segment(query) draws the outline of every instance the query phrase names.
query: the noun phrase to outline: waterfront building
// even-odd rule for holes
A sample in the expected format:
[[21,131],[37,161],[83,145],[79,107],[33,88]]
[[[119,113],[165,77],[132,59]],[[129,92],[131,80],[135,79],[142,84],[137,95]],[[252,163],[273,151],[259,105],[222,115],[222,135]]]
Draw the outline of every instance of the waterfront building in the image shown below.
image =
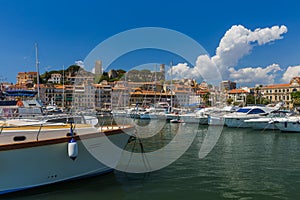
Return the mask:
[[115,108],[126,107],[130,105],[129,101],[130,99],[130,89],[128,86],[128,82],[126,81],[118,81],[114,82],[114,85],[112,85],[111,100],[111,108],[113,109]]
[[264,97],[270,100],[271,104],[272,103],[284,102],[286,108],[292,109],[293,107],[291,96],[291,93],[296,91],[300,91],[300,77],[293,77],[290,81],[289,83],[283,84],[276,84],[264,86],[261,89],[263,96]]
[[291,103],[291,97],[290,95],[293,89],[292,89],[290,84],[288,83],[286,84],[276,84],[264,86],[261,89],[261,93],[264,95],[262,96],[266,98],[272,103],[277,103],[282,101],[285,102],[286,106],[288,107],[292,106]]
[[246,104],[246,100],[247,96],[248,95],[250,94],[250,90],[245,88],[240,88],[242,89],[233,89],[228,91],[227,93],[227,97],[228,99],[230,98],[234,100],[232,101],[236,104],[244,105]]
[[40,87],[40,99],[45,105],[49,105],[54,104],[60,107],[66,107],[68,108],[72,106],[72,102],[73,98],[72,99],[74,89],[73,85],[61,85],[45,84],[41,84]]
[[166,92],[163,85],[157,82],[129,82],[128,81],[127,86],[129,89],[130,95],[129,104],[132,105],[139,103],[139,104],[146,105],[154,104],[158,102],[167,102],[169,98],[170,100],[171,94],[170,92]]
[[101,111],[106,111],[111,110],[112,92],[112,86],[105,80],[98,84],[93,84],[93,86],[95,89],[95,109]]
[[37,72],[19,72],[16,78],[17,79],[17,83],[15,84],[20,85],[32,84],[33,83],[35,78],[37,78]]
[[72,108],[73,106],[76,111],[83,111],[87,109],[94,109],[95,107],[95,87],[90,83],[81,83],[83,84],[78,84],[74,85],[73,100]]
[[195,99],[196,93],[195,94],[196,89],[194,85],[187,85],[177,84],[173,84],[173,94],[175,97],[175,102],[174,100],[176,106],[182,107],[187,106],[191,104],[198,103]]

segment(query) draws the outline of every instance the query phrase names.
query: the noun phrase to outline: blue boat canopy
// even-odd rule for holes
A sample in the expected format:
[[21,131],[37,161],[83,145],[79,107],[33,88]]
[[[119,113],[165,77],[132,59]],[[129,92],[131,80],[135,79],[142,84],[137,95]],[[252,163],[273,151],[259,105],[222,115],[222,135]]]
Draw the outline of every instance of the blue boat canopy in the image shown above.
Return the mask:
[[30,90],[7,90],[4,94],[7,96],[12,96],[27,97],[34,97],[37,93],[36,91]]

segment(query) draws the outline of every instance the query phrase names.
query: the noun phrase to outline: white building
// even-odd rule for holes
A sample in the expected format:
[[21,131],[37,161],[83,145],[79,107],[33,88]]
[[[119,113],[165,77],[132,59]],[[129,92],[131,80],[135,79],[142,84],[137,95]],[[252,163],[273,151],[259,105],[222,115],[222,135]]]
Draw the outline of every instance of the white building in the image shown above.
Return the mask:
[[51,83],[57,84],[61,83],[62,75],[58,73],[53,73],[55,74],[51,74],[51,78],[47,81]]

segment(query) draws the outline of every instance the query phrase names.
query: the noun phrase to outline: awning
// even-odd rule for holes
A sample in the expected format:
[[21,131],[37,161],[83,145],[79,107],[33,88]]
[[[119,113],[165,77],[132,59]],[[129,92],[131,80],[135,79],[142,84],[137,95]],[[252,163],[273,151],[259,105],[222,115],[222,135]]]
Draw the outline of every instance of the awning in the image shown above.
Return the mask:
[[37,92],[32,90],[9,90],[5,92],[5,95],[8,96],[12,96],[27,97],[34,97]]

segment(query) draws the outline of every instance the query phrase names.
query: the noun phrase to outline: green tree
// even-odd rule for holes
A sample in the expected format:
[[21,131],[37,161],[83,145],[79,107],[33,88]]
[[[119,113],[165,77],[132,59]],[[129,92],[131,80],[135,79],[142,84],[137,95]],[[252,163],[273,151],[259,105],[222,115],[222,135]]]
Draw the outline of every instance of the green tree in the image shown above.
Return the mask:
[[232,104],[234,100],[232,98],[228,98],[226,101],[227,105],[231,105]]
[[76,65],[72,65],[68,67],[65,71],[71,73],[73,75],[74,75],[79,71],[80,67],[81,66]]
[[[39,82],[40,84],[44,84],[45,83],[43,79],[42,80],[41,76],[39,76]],[[35,77],[33,81],[33,84],[37,84],[37,77]]]
[[262,104],[266,105],[269,104],[270,104],[270,100],[266,98],[262,98]]
[[126,71],[122,69],[120,69],[116,70],[116,71],[118,75],[118,79],[120,80],[122,80],[120,79],[125,80],[125,77]]
[[107,72],[103,72],[103,73],[98,82],[99,83],[100,83],[104,80],[109,81],[108,73]]
[[300,91],[294,91],[296,92],[292,92],[291,95],[292,102],[294,107],[299,106],[300,106]]
[[203,98],[203,102],[204,101],[206,105],[209,105],[209,101],[210,93],[208,92],[204,94],[202,98]]
[[251,94],[249,94],[248,96],[247,94],[246,102],[247,106],[249,104],[255,104],[255,96]]

